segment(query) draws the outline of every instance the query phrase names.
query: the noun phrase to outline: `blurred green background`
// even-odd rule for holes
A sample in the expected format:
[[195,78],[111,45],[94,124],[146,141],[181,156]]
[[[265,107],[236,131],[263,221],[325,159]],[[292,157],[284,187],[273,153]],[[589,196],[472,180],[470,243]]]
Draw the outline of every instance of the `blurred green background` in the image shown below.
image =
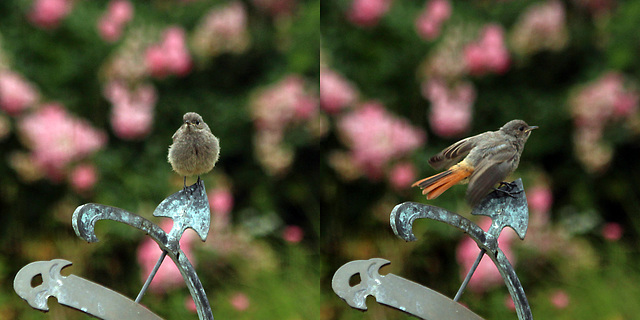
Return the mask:
[[[319,1],[16,1],[0,2],[0,88],[2,136],[0,143],[0,226],[0,319],[70,319],[89,318],[81,313],[59,305],[53,298],[49,300],[50,313],[35,311],[13,291],[13,279],[17,271],[29,262],[61,258],[74,262],[62,274],[74,274],[117,291],[134,299],[146,277],[139,262],[144,233],[121,223],[106,221],[97,223],[98,243],[87,243],[76,236],[71,226],[71,216],[77,205],[92,202],[120,207],[159,224],[166,219],[152,217],[153,210],[163,199],[182,188],[182,178],[173,172],[166,158],[172,135],[182,123],[182,115],[190,110],[201,114],[221,143],[221,158],[212,172],[203,176],[212,208],[211,232],[206,242],[192,241],[188,246],[198,274],[204,286],[216,319],[317,319],[319,312],[319,203],[316,197],[318,187],[306,181],[318,179],[319,135],[305,127],[307,122],[315,123],[318,113]],[[146,293],[141,303],[165,319],[197,318],[185,285],[163,285]],[[279,121],[281,134],[260,149],[260,137],[275,130],[262,124],[268,116],[288,112],[292,115]],[[265,161],[284,153],[287,157],[277,167]],[[303,115],[293,115],[300,108],[309,111]]]

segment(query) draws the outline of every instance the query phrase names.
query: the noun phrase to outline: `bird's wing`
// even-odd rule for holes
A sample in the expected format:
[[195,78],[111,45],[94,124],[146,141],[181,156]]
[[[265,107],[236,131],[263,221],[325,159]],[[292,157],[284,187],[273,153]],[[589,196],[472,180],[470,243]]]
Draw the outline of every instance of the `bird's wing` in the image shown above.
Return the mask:
[[513,171],[513,161],[516,161],[517,151],[510,145],[504,144],[497,147],[491,148],[484,159],[479,162],[470,178],[469,185],[466,194],[466,201],[473,207],[479,203],[490,191],[496,184],[503,181]]
[[464,157],[476,146],[478,139],[479,134],[475,136],[469,137],[459,141],[451,145],[429,159],[429,163],[433,168],[437,170],[441,169],[445,167],[449,167],[454,164],[460,161]]

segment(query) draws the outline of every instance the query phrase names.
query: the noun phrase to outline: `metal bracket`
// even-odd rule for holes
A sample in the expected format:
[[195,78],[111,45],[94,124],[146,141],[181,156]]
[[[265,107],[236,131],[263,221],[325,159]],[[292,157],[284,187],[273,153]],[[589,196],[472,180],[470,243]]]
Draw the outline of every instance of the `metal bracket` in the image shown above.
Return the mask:
[[[434,299],[441,302],[434,307],[439,312],[449,311],[440,314],[449,314],[443,318],[448,318],[460,312],[456,302],[460,297],[480,260],[485,253],[490,257],[498,269],[504,280],[514,302],[519,320],[532,319],[531,310],[522,286],[513,267],[499,247],[498,238],[504,227],[511,227],[522,240],[525,236],[528,225],[528,206],[521,179],[510,183],[506,183],[483,199],[481,203],[472,210],[472,214],[489,216],[492,220],[491,228],[486,232],[473,222],[457,214],[441,208],[424,204],[412,202],[407,202],[397,205],[392,211],[390,217],[390,224],[395,234],[406,241],[413,241],[417,240],[412,231],[413,222],[420,218],[427,218],[449,224],[468,234],[478,245],[481,250],[475,265],[469,272],[454,300],[444,297],[436,297],[429,288],[411,289],[419,299]],[[373,294],[380,291],[393,292],[391,297],[386,297],[384,301],[403,301],[395,289],[380,289],[385,286],[385,282],[378,282],[378,287],[374,291],[361,290],[360,294]],[[438,319],[443,317],[435,317],[431,314],[427,313],[421,308],[421,312],[414,311],[409,313],[423,319]],[[333,288],[340,298],[351,297],[348,288],[339,286]],[[342,267],[334,276],[334,281],[343,281],[346,275],[341,273]],[[411,310],[409,305],[403,304],[395,307],[404,311]],[[415,288],[415,284],[405,284],[411,288]],[[413,302],[405,301],[413,306]]]
[[[213,320],[212,310],[201,282],[197,275],[194,267],[180,248],[179,241],[186,228],[192,228],[205,242],[210,226],[210,211],[204,184],[200,179],[197,183],[171,195],[162,201],[154,212],[154,216],[171,217],[174,223],[172,229],[168,234],[157,225],[142,217],[122,209],[106,205],[90,203],[79,206],[74,212],[72,218],[72,224],[77,236],[90,243],[99,241],[94,231],[96,222],[102,220],[109,220],[121,222],[143,231],[151,237],[159,246],[163,250],[163,254],[158,262],[158,268],[166,255],[170,256],[183,277],[195,303],[199,318]],[[47,276],[47,279],[67,279],[63,281],[47,281],[48,292],[60,293],[64,291],[66,297],[73,297],[84,294],[85,290],[90,290],[93,298],[88,300],[78,300],[70,304],[66,304],[86,313],[106,319],[134,318],[137,313],[125,313],[125,317],[108,308],[104,308],[105,302],[112,303],[109,297],[116,293],[108,289],[75,276],[61,277]],[[26,266],[20,271],[27,270],[17,275],[14,283],[19,285],[14,290],[32,305],[27,296],[20,294],[31,291],[30,281],[33,277],[34,268],[31,264]],[[142,307],[138,303],[155,272],[152,272],[133,305]],[[57,259],[51,270],[58,270],[71,263],[64,260]],[[98,315],[87,312],[94,307],[99,307],[103,312]],[[77,279],[84,280],[92,285],[82,285],[77,283],[85,283]],[[118,308],[117,312],[123,312],[124,308]],[[132,307],[125,310],[133,310],[138,307]],[[63,285],[68,282],[75,285]],[[45,272],[38,272],[44,276]],[[49,309],[38,308],[44,311]]]

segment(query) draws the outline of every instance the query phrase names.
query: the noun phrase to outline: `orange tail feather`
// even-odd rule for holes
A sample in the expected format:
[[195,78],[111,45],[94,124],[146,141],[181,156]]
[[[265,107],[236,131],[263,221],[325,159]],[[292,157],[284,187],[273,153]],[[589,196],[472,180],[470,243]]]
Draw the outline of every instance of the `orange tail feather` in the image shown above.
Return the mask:
[[417,186],[423,189],[422,194],[426,195],[428,200],[434,199],[454,185],[469,177],[473,172],[473,168],[465,163],[463,162],[451,167],[445,171],[415,182],[412,186],[413,187]]

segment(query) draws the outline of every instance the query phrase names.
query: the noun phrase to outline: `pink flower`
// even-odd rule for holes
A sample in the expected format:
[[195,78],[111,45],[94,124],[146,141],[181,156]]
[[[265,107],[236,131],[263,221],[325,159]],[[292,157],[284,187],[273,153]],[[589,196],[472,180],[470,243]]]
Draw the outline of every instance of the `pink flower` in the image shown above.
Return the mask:
[[72,9],[72,3],[67,0],[35,0],[35,1],[28,15],[29,20],[38,27],[45,29],[53,29],[57,27],[62,19],[68,15]]
[[[484,292],[491,288],[504,283],[504,282],[497,268],[488,257],[484,257],[470,280],[468,285],[470,290],[477,292]],[[457,259],[461,266],[460,273],[462,279],[463,279],[475,261],[480,250],[475,242],[469,237],[465,236],[457,248]],[[515,258],[511,250],[512,242],[516,235],[514,231],[506,228],[499,236],[500,247],[512,265],[515,265]],[[491,226],[491,218],[484,216],[477,223],[485,231]]]
[[430,0],[423,11],[415,21],[415,27],[420,37],[426,40],[434,40],[440,33],[441,25],[447,20],[448,20],[451,14],[451,3],[447,0]]
[[109,4],[105,13],[98,19],[98,29],[100,34],[103,39],[109,42],[113,42],[118,40],[122,34],[122,30],[127,23],[133,18],[133,5],[128,0],[112,0]]
[[512,298],[510,295],[506,295],[505,298],[504,303],[508,310],[513,311],[515,311],[515,303],[514,303]]
[[230,297],[230,303],[235,310],[240,311],[244,311],[248,309],[250,305],[250,301],[249,297],[245,294],[241,292],[237,292]]
[[209,204],[211,209],[215,212],[223,214],[228,214],[232,210],[234,202],[233,196],[229,190],[225,188],[216,188],[208,193]]
[[570,302],[570,298],[567,293],[563,290],[557,290],[551,295],[550,299],[551,303],[558,309],[564,309],[568,306]]
[[301,227],[293,225],[292,225],[285,227],[285,228],[282,233],[282,236],[285,241],[292,243],[298,243],[303,240],[304,234],[304,232]]
[[318,107],[316,98],[306,91],[304,79],[296,75],[290,75],[281,81],[263,91],[255,97],[251,106],[252,114],[259,129],[280,130],[289,124],[297,122],[309,118],[313,115],[317,114]]
[[153,113],[157,97],[156,92],[154,87],[150,85],[141,85],[133,91],[129,91],[121,82],[111,81],[105,88],[105,96],[113,105],[111,116],[111,124],[115,134],[122,139],[137,139],[145,137],[150,131],[153,123]]
[[166,29],[163,35],[163,39],[161,43],[151,46],[147,50],[145,56],[146,65],[151,75],[160,78],[172,74],[183,76],[190,72],[192,63],[191,58],[187,49],[185,41],[185,33],[183,29],[179,27],[171,27]]
[[220,8],[216,8],[212,10],[206,15],[193,32],[192,43],[194,48],[194,52],[201,56],[215,56],[224,52],[240,53],[245,51],[249,44],[250,40],[250,36],[247,26],[247,13],[244,5],[238,1],[234,1]]
[[607,72],[599,78],[577,90],[570,96],[569,101],[576,128],[574,135],[574,144],[578,158],[590,172],[601,171],[607,167],[613,155],[613,148],[601,140],[606,125],[616,121],[629,119],[638,112],[638,92],[626,83],[626,79],[618,72]]
[[104,40],[110,42],[114,42],[118,40],[122,34],[122,30],[119,24],[112,20],[103,16],[98,21],[97,27],[100,35]]
[[[166,292],[171,289],[184,286],[185,282],[180,272],[171,259],[168,256],[162,263],[149,287],[150,290],[157,293]],[[162,252],[157,243],[149,237],[145,237],[145,239],[138,248],[137,259],[142,269],[141,280],[146,281],[148,275],[150,274]],[[195,258],[192,251],[192,244],[198,237],[196,233],[191,229],[187,229],[184,233],[179,241],[180,247],[192,264],[196,264]],[[168,233],[173,225],[172,220],[168,219],[163,219],[159,226]]]
[[376,25],[381,17],[389,10],[391,4],[391,0],[353,0],[351,7],[347,14],[348,19],[353,23],[359,26],[366,27],[372,27]]
[[507,71],[510,63],[509,53],[504,42],[504,32],[501,26],[493,24],[489,24],[482,29],[480,40],[467,45],[464,51],[465,55],[465,62],[470,73],[476,75],[481,75],[490,72],[501,74]]
[[320,104],[323,109],[330,114],[334,114],[338,112],[342,109],[354,103],[357,98],[357,93],[353,85],[337,73],[327,68],[320,68]]
[[215,230],[219,231],[225,229],[229,225],[230,221],[229,213],[230,213],[233,207],[234,201],[233,196],[230,191],[226,188],[220,188],[220,187],[208,192],[208,197],[210,208],[212,212],[212,226]]
[[0,107],[10,115],[16,115],[36,102],[38,98],[38,94],[31,84],[18,74],[11,71],[0,71]]
[[95,166],[90,164],[83,164],[75,167],[71,173],[70,178],[71,184],[74,190],[80,193],[92,189],[95,184],[97,180],[97,174]]
[[624,231],[621,225],[617,223],[611,222],[605,224],[602,229],[602,235],[606,240],[611,241],[615,241],[619,240],[622,236]]
[[413,151],[425,142],[426,136],[422,130],[412,127],[408,121],[396,117],[387,112],[383,105],[376,102],[368,102],[338,120],[338,131],[344,142],[350,149],[352,159],[356,165],[372,179],[380,178],[386,165],[391,161],[399,158]]
[[32,151],[32,156],[37,166],[43,169],[52,181],[58,181],[63,177],[65,169],[70,162],[79,160],[102,148],[106,142],[106,134],[93,128],[86,121],[74,117],[68,114],[62,105],[56,104],[48,104],[19,121],[18,126],[21,132]]
[[551,191],[548,187],[542,185],[538,185],[533,187],[527,194],[527,198],[529,206],[533,211],[545,213],[549,211],[553,202],[553,195]]
[[408,189],[411,185],[412,182],[416,180],[417,175],[415,166],[410,162],[403,162],[395,165],[390,171],[389,176],[389,180],[392,187],[396,190],[401,190]]
[[472,112],[471,108],[475,99],[475,91],[473,85],[467,82],[460,83],[451,89],[442,81],[434,78],[432,78],[422,85],[422,95],[431,102],[431,106],[429,118],[432,129],[437,135],[444,137],[453,137],[458,136],[468,131],[471,121]]
[[568,33],[565,21],[565,11],[563,5],[560,1],[549,1],[545,3],[538,3],[531,6],[519,17],[513,28],[511,38],[514,51],[522,55],[528,55],[543,50],[550,50],[557,51],[563,49],[568,41]]
[[192,297],[191,296],[187,296],[185,299],[185,309],[193,313],[195,313],[197,312],[197,308],[195,303]]
[[111,20],[120,25],[128,23],[133,17],[134,12],[134,8],[131,2],[127,0],[113,0],[109,2],[107,10],[107,15]]

